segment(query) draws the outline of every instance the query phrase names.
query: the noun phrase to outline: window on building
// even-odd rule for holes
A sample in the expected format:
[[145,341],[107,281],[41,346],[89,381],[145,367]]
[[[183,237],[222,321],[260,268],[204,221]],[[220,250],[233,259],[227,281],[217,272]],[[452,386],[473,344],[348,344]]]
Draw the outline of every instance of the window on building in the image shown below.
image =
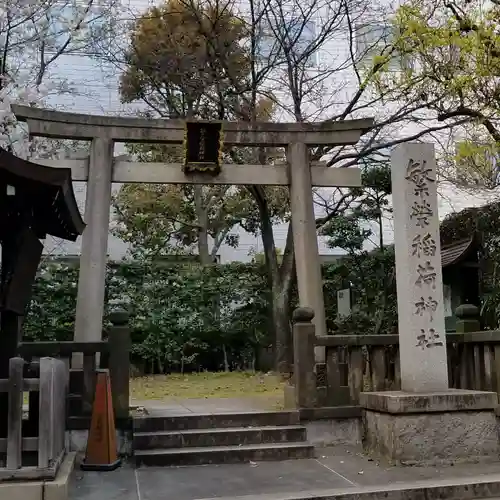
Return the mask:
[[[165,255],[159,256],[154,259],[155,264],[161,267],[165,267],[174,266],[182,263],[199,265],[198,264],[200,261],[199,256],[195,254],[173,254],[169,255]],[[214,259],[214,263],[221,263],[220,255],[216,255]]]
[[80,255],[74,254],[64,254],[60,255],[46,255],[42,257],[42,262],[46,264],[61,264],[66,265],[70,267],[79,267],[80,261]]
[[84,17],[81,30],[85,30],[85,36],[80,37],[75,33],[72,37],[71,45],[67,48],[66,52],[81,53],[90,54],[96,52],[94,45],[95,41],[105,41],[106,37],[109,32],[109,17],[96,8],[94,12],[91,10],[86,14],[79,10],[77,5],[70,3],[60,3],[54,2],[46,12],[48,36],[48,50],[57,50],[67,42],[71,31],[77,22]]
[[75,8],[71,5],[54,3],[47,12],[48,32],[51,44],[55,50],[64,45],[68,40],[70,31],[76,20],[78,14]]
[[305,21],[299,18],[289,18],[283,26],[275,26],[274,29],[264,22],[257,38],[257,52],[260,60],[271,60],[280,54],[283,47],[290,48],[292,53],[292,57],[298,62],[303,63],[307,66],[316,66],[318,59],[316,50],[311,50],[316,38],[316,26],[313,20],[309,20]]
[[[371,64],[376,56],[388,52],[383,50],[388,48],[394,40],[395,36],[394,27],[388,24],[383,24],[369,23],[356,26],[355,34],[356,52],[357,60],[362,64]],[[389,69],[396,70],[406,67],[410,64],[409,58],[393,54],[389,63]]]
[[278,39],[273,34],[271,29],[266,29],[265,27],[261,27],[257,35],[256,43],[257,47],[256,50],[258,58],[262,61],[267,60],[275,56],[279,53],[280,44]]

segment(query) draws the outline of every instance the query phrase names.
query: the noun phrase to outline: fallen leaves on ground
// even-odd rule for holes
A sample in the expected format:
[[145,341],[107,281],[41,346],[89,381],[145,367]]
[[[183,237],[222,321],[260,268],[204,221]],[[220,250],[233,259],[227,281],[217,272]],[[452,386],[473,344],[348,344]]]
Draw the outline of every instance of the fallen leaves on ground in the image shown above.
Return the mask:
[[276,408],[281,407],[283,399],[283,383],[279,377],[272,374],[247,372],[203,372],[201,373],[143,376],[131,379],[131,397],[136,401],[147,400],[213,398],[257,398],[264,397],[272,401],[276,398]]

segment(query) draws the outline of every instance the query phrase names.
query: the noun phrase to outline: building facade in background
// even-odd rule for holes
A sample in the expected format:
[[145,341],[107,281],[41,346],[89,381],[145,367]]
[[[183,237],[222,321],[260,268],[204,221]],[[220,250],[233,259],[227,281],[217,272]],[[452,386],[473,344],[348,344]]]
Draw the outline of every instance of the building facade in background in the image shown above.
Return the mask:
[[[61,56],[51,68],[50,78],[68,82],[74,90],[70,93],[49,97],[47,104],[58,109],[79,113],[132,116],[145,107],[141,104],[125,105],[120,102],[119,89],[120,67],[107,57],[99,57],[91,51],[80,51]],[[305,107],[307,119],[321,120],[337,109],[342,109],[355,90],[355,73],[347,67],[344,72],[339,64],[339,70],[332,73],[322,84],[338,88],[334,95],[338,102],[322,102],[326,94],[319,92]],[[337,61],[341,61],[353,45],[348,39],[337,36],[326,40],[307,56],[307,68],[312,78],[321,76],[322,68]],[[390,40],[391,32],[389,25],[372,19],[368,12],[365,23],[361,17],[354,30],[354,49],[370,58],[379,44]],[[301,20],[298,11],[294,10],[285,15],[289,36],[298,38],[297,48],[307,47],[317,39],[328,17],[328,12],[319,10],[316,17],[311,15],[304,24]],[[219,251],[220,262],[249,261],[254,253],[261,253],[263,249],[260,237],[255,237],[236,227],[233,231],[239,235],[239,245],[236,249],[223,244]],[[487,196],[467,197],[449,186],[445,186],[440,201],[440,217],[452,211],[458,211],[469,206],[482,204],[487,200]],[[53,240],[46,240],[46,252],[52,256],[79,256],[80,240],[74,244]],[[259,44],[259,55],[265,61],[272,57],[277,42],[272,29],[272,19],[268,27],[264,27]],[[134,19],[151,6],[151,2],[144,0],[123,0],[123,17]],[[126,256],[128,246],[110,233],[108,244],[108,255],[111,260],[118,260]],[[284,248],[288,225],[277,225],[274,230],[276,243],[279,248]],[[84,183],[75,183],[75,191],[81,212],[84,213],[86,188]],[[343,252],[339,249],[329,249],[323,237],[318,237],[320,253],[335,258]],[[384,227],[384,242],[391,243],[393,239],[392,220],[386,219]],[[285,121],[294,121],[291,115],[281,109],[278,119]],[[383,110],[367,107],[364,116],[379,115]],[[123,145],[115,145],[115,155],[124,154]],[[396,61],[393,70],[397,71],[400,64],[408,64],[408,61]],[[109,51],[113,51],[116,40],[109,40]],[[114,191],[120,189],[120,185],[114,185]],[[378,242],[378,235],[374,233],[374,240]],[[240,3],[240,8],[244,9],[246,4]],[[318,215],[322,214],[319,206]]]

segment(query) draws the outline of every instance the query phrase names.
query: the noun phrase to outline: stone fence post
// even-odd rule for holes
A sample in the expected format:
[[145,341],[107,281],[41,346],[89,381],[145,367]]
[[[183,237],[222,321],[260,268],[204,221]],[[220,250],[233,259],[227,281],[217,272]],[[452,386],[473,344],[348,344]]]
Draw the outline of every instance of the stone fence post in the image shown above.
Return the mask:
[[129,314],[124,308],[118,308],[110,313],[109,317],[112,325],[109,331],[108,341],[109,345],[109,368],[114,412],[117,419],[125,419],[129,417],[129,404],[130,392],[129,385],[131,340],[129,324]]
[[480,323],[480,313],[478,307],[472,304],[462,304],[456,308],[455,313],[457,318],[456,325],[456,333],[462,333],[475,332],[480,331],[481,326]]
[[296,408],[312,408],[316,406],[317,393],[316,382],[316,377],[314,369],[315,361],[315,326],[311,323],[314,316],[314,312],[311,308],[305,307],[300,307],[294,310],[292,318],[293,322],[294,377],[295,393],[295,400]]

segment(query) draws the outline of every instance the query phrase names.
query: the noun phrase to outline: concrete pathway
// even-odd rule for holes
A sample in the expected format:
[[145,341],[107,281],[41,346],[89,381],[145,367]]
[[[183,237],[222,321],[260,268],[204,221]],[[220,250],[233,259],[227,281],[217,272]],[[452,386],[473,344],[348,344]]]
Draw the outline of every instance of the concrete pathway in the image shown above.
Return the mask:
[[500,481],[500,464],[471,464],[446,467],[393,467],[379,463],[363,456],[360,449],[343,446],[317,450],[317,459],[295,460],[280,462],[262,462],[258,463],[160,468],[134,468],[126,463],[118,470],[107,473],[83,472],[76,468],[73,474],[70,489],[70,500],[195,500],[220,498],[227,500],[246,495],[266,495],[336,489],[345,493],[367,487],[376,488],[417,483],[423,481],[455,480],[459,482],[465,479],[490,478]]
[[276,410],[277,402],[276,396],[261,395],[261,396],[234,398],[213,398],[179,399],[151,400],[146,401],[134,400],[131,401],[131,407],[137,407],[146,408],[150,416],[165,416],[184,415],[194,413],[200,414],[221,413],[256,411],[269,411]]
[[[428,481],[433,484],[441,480],[459,481],[464,479],[491,478],[500,482],[500,463],[458,465],[447,467],[394,467],[370,459],[363,455],[359,447],[338,446],[324,449],[317,449],[316,459],[292,460],[281,462],[269,462],[160,468],[135,468],[130,464],[125,464],[119,469],[110,473],[83,472],[77,467],[73,473],[70,488],[70,500],[186,500],[221,499],[228,500],[243,496],[255,496],[307,492],[317,490],[336,490],[340,493],[358,490],[365,487],[382,488],[397,485],[413,485],[421,481]],[[192,414],[228,413],[270,410],[275,397],[258,396],[254,398],[214,398],[181,400],[133,401],[133,406],[144,407],[150,416],[174,416]]]

